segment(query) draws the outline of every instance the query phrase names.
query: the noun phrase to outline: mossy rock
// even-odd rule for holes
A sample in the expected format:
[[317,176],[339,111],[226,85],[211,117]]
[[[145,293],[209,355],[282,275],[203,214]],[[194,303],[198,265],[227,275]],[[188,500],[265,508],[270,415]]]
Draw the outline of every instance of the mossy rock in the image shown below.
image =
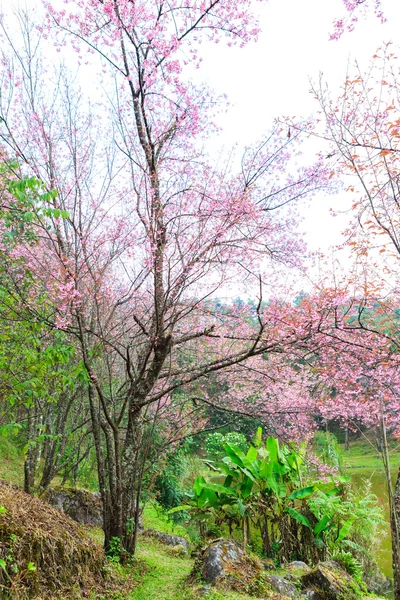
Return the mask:
[[327,561],[318,564],[311,572],[303,576],[301,580],[303,589],[309,589],[315,591],[316,595],[314,597],[318,600],[360,600],[365,596],[365,592],[354,580],[350,575],[339,566],[339,564],[333,561]]
[[191,577],[192,579],[200,576],[202,580],[212,585],[224,589],[231,589],[240,592],[248,592],[254,594],[260,592],[267,592],[272,589],[266,580],[263,575],[263,565],[259,559],[246,553],[236,541],[221,539],[210,544],[204,548],[201,554],[197,559]]
[[101,548],[96,545],[76,522],[47,504],[0,480],[0,565],[0,598],[7,597],[17,600],[32,598],[82,598],[91,591],[102,590],[115,587],[106,558]]
[[59,487],[48,488],[42,495],[41,499],[64,513],[79,523],[101,527],[103,523],[102,508],[101,498],[99,493],[92,492],[80,489]]

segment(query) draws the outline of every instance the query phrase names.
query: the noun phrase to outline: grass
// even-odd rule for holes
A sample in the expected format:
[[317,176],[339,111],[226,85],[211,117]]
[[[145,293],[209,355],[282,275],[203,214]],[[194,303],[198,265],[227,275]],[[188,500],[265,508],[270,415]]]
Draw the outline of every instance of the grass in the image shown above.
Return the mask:
[[173,554],[173,550],[150,538],[140,537],[138,545],[137,556],[140,562],[146,566],[144,574],[142,574],[140,583],[130,595],[127,600],[196,600],[202,598],[206,600],[254,600],[254,595],[253,597],[235,592],[210,589],[207,593],[204,588],[205,584],[200,583],[194,586],[186,584],[186,580],[192,569],[194,561],[187,557],[178,557]]
[[[139,536],[137,550],[134,562],[123,568],[123,576],[131,575],[136,583],[134,590],[125,595],[115,596],[120,600],[255,600],[254,596],[226,590],[218,590],[212,589],[205,591],[205,584],[200,582],[196,585],[190,584],[186,581],[193,568],[194,560],[190,557],[177,555],[173,548],[164,545],[157,540],[144,536]],[[146,510],[144,517],[145,524],[166,532],[172,532],[171,526],[162,513],[158,518],[154,506]],[[101,529],[91,527],[86,529],[92,539],[101,545],[103,541],[103,533]],[[179,532],[184,531],[184,527],[178,527]],[[178,533],[175,528],[173,533]]]
[[[343,445],[341,445],[341,453],[344,465],[350,470],[357,470],[361,469],[366,470],[382,470],[383,466],[381,456],[376,447],[365,438],[362,438],[358,440],[351,441],[349,450],[345,450]],[[390,444],[390,461],[392,466],[395,467],[400,464],[400,446],[397,439]]]
[[0,479],[19,487],[23,487],[24,459],[23,450],[18,447],[13,440],[0,434]]

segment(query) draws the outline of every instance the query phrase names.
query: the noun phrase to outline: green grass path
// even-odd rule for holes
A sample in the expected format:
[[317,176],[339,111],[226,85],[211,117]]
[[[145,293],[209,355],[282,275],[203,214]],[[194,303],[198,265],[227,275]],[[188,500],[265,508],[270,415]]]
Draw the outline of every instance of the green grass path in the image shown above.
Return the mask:
[[133,600],[186,600],[188,597],[188,590],[185,585],[185,580],[189,574],[193,566],[193,560],[186,557],[177,557],[172,555],[172,551],[167,550],[161,544],[151,540],[145,540],[142,538],[137,551],[138,558],[146,562],[146,572],[141,583],[133,592],[131,598]]

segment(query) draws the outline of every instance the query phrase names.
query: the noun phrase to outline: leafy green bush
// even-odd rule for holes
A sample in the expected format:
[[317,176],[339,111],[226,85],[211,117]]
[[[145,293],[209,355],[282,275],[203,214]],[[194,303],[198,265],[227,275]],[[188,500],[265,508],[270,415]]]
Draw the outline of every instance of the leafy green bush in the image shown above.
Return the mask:
[[248,445],[244,434],[235,431],[224,434],[217,432],[208,435],[205,442],[205,446],[207,457],[212,459],[224,456],[224,445],[227,444],[235,445],[244,452],[246,451]]

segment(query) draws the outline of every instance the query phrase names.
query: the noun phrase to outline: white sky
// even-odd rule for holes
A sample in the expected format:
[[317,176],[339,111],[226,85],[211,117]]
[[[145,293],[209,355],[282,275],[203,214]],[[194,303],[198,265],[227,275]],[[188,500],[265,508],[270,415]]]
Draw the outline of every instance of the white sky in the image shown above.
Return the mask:
[[[220,116],[219,123],[223,128],[219,141],[227,150],[236,143],[239,147],[256,142],[269,127],[275,117],[284,116],[309,117],[319,107],[310,92],[310,78],[316,81],[321,71],[334,92],[344,81],[348,62],[357,59],[365,68],[379,46],[384,42],[400,43],[399,29],[400,19],[400,0],[381,0],[388,21],[383,25],[373,14],[367,19],[361,18],[354,32],[345,34],[339,41],[329,41],[329,35],[333,30],[332,24],[335,18],[346,14],[341,0],[271,0],[266,4],[255,3],[259,11],[262,30],[258,40],[243,49],[211,45],[203,50],[204,60],[198,76],[219,93],[226,93],[231,104],[228,113]],[[319,197],[304,212],[305,223],[302,227],[306,232],[307,243],[310,249],[315,250],[320,247],[326,251],[330,245],[339,243],[346,218],[334,218],[329,215],[329,207],[335,205],[335,210],[347,207],[349,200],[344,192],[338,196]]]
[[[398,31],[400,21],[400,0],[382,0],[383,9],[388,20],[384,25],[373,15],[359,21],[354,32],[345,34],[339,41],[329,41],[329,33],[333,31],[333,19],[346,15],[342,0],[269,0],[269,2],[253,2],[260,16],[261,32],[257,42],[250,43],[243,50],[237,47],[229,48],[222,44],[203,44],[201,51],[203,62],[201,68],[193,74],[200,82],[205,81],[219,94],[226,94],[231,104],[226,114],[219,115],[218,122],[223,131],[214,143],[229,152],[233,145],[238,145],[238,155],[244,146],[257,142],[269,128],[275,117],[284,116],[309,117],[319,106],[309,92],[310,78],[316,81],[321,71],[334,92],[344,80],[348,61],[356,59],[365,67],[378,47],[386,41],[400,42]],[[343,191],[339,196],[320,196],[304,209],[304,222],[300,228],[305,231],[308,247],[312,250],[321,249],[327,253],[330,245],[340,243],[340,233],[345,225],[346,217],[332,218],[329,213],[329,207],[334,206],[336,211],[344,210],[349,205],[349,199]],[[21,4],[39,8],[39,0],[3,0],[2,7],[8,13]],[[54,0],[56,4],[61,5],[63,0]]]

